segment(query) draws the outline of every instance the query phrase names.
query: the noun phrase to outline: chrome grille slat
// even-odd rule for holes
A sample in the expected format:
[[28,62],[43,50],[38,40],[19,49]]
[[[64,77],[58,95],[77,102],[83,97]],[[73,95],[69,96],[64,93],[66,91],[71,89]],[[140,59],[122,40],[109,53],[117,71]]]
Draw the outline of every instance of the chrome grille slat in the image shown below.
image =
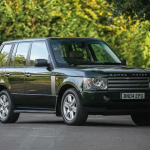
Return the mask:
[[149,78],[147,77],[108,77],[108,90],[148,90],[149,88]]
[[[110,84],[112,85],[108,85],[108,87],[136,87],[140,85],[138,84]],[[148,87],[148,84],[142,84],[141,87]]]
[[128,79],[131,80],[129,79],[138,80],[136,79],[142,80],[140,79],[144,80],[144,79],[148,80],[148,77],[109,77],[109,79],[116,80],[124,79]]
[[147,80],[117,80],[109,81],[108,79],[108,83],[147,83],[149,81]]
[[108,88],[108,90],[140,90],[138,91],[143,90],[148,90],[148,88]]

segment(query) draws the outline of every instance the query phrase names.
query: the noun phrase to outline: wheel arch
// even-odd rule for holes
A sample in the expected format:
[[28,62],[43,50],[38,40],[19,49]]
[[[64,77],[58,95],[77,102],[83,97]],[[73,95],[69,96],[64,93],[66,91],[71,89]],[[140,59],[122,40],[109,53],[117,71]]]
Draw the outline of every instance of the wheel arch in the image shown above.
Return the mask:
[[9,92],[9,89],[4,85],[0,85],[0,92],[3,90],[8,90]]
[[7,90],[11,98],[10,90],[4,85],[0,84],[0,92],[4,90]]

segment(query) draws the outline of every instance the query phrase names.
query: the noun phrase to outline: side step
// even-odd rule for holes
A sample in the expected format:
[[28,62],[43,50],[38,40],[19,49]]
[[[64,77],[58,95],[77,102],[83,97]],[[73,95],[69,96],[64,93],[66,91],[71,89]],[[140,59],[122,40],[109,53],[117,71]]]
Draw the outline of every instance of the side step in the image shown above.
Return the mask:
[[55,111],[47,110],[14,110],[14,113],[44,113],[51,114],[55,114]]

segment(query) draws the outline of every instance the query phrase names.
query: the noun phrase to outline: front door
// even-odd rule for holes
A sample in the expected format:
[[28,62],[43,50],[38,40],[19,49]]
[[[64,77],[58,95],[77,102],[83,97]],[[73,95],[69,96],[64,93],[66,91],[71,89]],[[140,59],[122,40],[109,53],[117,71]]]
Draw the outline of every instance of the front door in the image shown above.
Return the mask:
[[35,59],[46,59],[48,62],[48,52],[45,41],[39,41],[37,42],[33,42],[32,45],[30,55],[29,65],[26,69],[25,74],[25,87],[26,101],[27,101],[29,106],[33,106],[42,107],[42,106],[52,108],[55,106],[55,97],[51,95],[51,78],[50,74],[51,70],[50,67],[35,67],[34,64]]

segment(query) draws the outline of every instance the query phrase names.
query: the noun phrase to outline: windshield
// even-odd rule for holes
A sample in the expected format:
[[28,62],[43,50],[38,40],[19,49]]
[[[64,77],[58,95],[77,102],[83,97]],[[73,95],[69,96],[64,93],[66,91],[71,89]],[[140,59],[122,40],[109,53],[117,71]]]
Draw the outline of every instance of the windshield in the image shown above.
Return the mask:
[[51,44],[56,60],[58,66],[69,65],[87,65],[112,64],[121,64],[121,62],[119,58],[116,55],[104,42],[100,41],[63,41],[59,42],[55,41],[57,42],[51,42]]

